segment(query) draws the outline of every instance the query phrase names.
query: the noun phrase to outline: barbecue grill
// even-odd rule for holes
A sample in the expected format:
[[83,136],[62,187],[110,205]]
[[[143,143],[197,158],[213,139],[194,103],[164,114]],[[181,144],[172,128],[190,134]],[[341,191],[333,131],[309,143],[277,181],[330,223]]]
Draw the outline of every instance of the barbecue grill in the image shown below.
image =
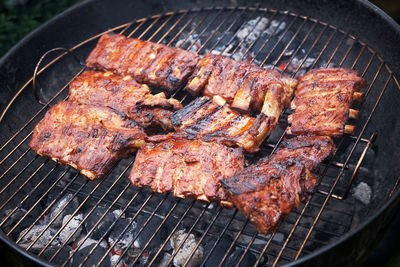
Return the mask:
[[[84,26],[80,35],[67,43],[56,41],[51,49],[45,44],[35,62],[18,68],[34,74],[29,78],[22,72],[23,80],[4,79],[10,87],[2,102],[0,149],[0,224],[2,241],[38,264],[75,265],[99,264],[118,266],[139,264],[146,265],[231,265],[242,266],[267,264],[359,262],[364,258],[386,217],[399,199],[400,168],[396,165],[396,157],[399,153],[398,145],[390,145],[397,139],[399,127],[390,130],[399,110],[400,86],[393,63],[396,59],[387,57],[388,51],[377,51],[375,42],[372,47],[366,36],[349,33],[341,23],[333,24],[328,17],[308,16],[306,11],[294,6],[292,12],[265,6],[201,7],[161,13],[136,19],[120,25],[107,20],[99,31],[97,26]],[[207,204],[188,199],[175,199],[169,194],[162,195],[132,186],[127,177],[135,157],[120,161],[105,178],[91,182],[71,168],[59,165],[50,160],[37,156],[28,146],[33,127],[50,107],[67,96],[69,82],[85,69],[84,61],[100,36],[107,32],[117,32],[137,38],[179,47],[202,54],[214,52],[270,68],[279,68],[283,73],[294,77],[311,68],[337,66],[356,69],[368,82],[362,104],[354,104],[353,108],[361,110],[361,117],[352,123],[357,126],[356,133],[335,140],[338,150],[334,156],[322,164],[317,172],[318,186],[312,198],[288,216],[272,234],[260,235],[244,216],[235,209],[225,209],[213,203]],[[285,136],[286,120],[289,111],[285,111],[276,129],[256,155],[248,155],[248,161],[254,161],[263,156],[273,153]],[[93,1],[79,6],[65,14],[65,19],[72,20],[74,14],[79,17],[99,2]],[[8,73],[17,63],[6,61],[12,54],[27,48],[22,44],[0,61]],[[185,105],[194,98],[181,90],[173,95]],[[60,17],[40,30],[50,34],[64,18]],[[24,43],[38,41],[33,34]],[[357,1],[354,6],[368,10]],[[128,12],[118,19],[124,19]]]

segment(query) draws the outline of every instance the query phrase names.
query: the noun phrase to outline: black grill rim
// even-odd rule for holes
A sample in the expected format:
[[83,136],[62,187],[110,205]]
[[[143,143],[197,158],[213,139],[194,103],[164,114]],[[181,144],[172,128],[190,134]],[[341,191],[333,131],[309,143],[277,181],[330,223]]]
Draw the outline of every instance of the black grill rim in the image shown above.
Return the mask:
[[[289,266],[306,263],[317,255],[322,254],[339,245],[346,243],[350,238],[360,234],[361,230],[365,228],[367,225],[377,223],[381,218],[383,212],[392,208],[400,202],[400,190],[396,190],[398,191],[393,193],[390,198],[367,220],[360,224],[355,228],[345,234],[338,240],[332,243],[314,251],[308,255],[304,256],[288,265]],[[22,47],[27,42],[38,32],[44,29],[48,25],[52,24],[58,18],[68,14],[94,1],[89,1],[77,5],[57,16],[28,35],[0,59],[0,66],[6,60],[8,56]],[[52,266],[37,256],[21,248],[1,232],[0,233],[0,240],[4,242],[8,246],[22,254],[26,257],[38,264],[48,266]],[[390,24],[397,33],[400,34],[399,25],[381,10],[372,4],[365,0],[356,0],[372,11],[378,13],[386,22]],[[397,80],[395,75],[393,78]]]

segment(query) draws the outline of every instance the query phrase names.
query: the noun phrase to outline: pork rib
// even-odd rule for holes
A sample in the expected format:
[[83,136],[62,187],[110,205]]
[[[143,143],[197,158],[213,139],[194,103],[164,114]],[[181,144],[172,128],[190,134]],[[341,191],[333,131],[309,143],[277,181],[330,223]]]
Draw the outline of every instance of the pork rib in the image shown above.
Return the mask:
[[237,173],[232,177],[228,179],[223,179],[222,182],[229,196],[228,198],[241,212],[247,216],[256,227],[259,232],[265,234],[269,233],[277,227],[279,223],[291,210],[299,207],[300,203],[309,197],[316,183],[316,177],[310,172],[327,157],[333,154],[335,150],[335,146],[330,138],[325,136],[311,137],[305,137],[301,136],[284,141],[279,149],[272,156],[260,159],[257,163]]
[[89,56],[86,61],[87,66],[111,71],[121,75],[130,75],[137,81],[141,83],[146,83],[155,86],[165,88],[167,93],[171,93],[181,86],[192,72],[198,60],[198,56],[194,53],[182,49],[133,38],[128,38],[121,34],[104,34],[99,40],[96,46]]
[[198,140],[169,140],[156,144],[147,143],[143,148],[138,151],[130,176],[131,182],[136,186],[141,187],[146,186],[151,188],[155,192],[164,193],[173,192],[175,197],[186,198],[195,198],[199,200],[220,202],[223,206],[231,206],[231,203],[227,201],[225,192],[221,187],[220,179],[231,177],[235,172],[243,170],[244,166],[244,157],[241,149],[231,148],[218,144],[209,143]]
[[30,147],[38,154],[52,159],[63,164],[70,165],[92,180],[101,176],[108,172],[114,163],[120,159],[127,156],[138,148],[144,145],[144,140],[146,135],[138,124],[131,120],[125,119],[111,109],[103,107],[84,105],[80,105],[67,101],[62,101],[55,105],[47,112],[42,120],[35,126],[30,144]]
[[288,105],[297,81],[282,75],[277,70],[266,70],[254,65],[240,61],[236,61],[220,55],[208,54],[199,60],[185,88],[189,92],[193,94],[198,94],[204,89],[203,94],[207,96],[220,96],[226,100],[233,108],[245,113],[250,112],[257,114],[261,111],[266,93],[272,87],[280,87],[285,91],[283,103]]
[[128,116],[128,118],[138,123],[144,128],[150,130],[156,129],[160,127],[166,130],[172,129],[170,118],[174,111],[183,107],[177,99],[167,99],[164,93],[160,93],[156,95],[152,95],[147,85],[137,83],[131,76],[122,76],[114,74],[110,72],[90,71],[85,71],[70,83],[69,92],[69,101],[81,104],[85,104],[108,107],[120,112]]
[[[289,115],[288,120],[291,125],[288,130],[288,134],[299,135],[326,135],[334,137],[341,137],[346,130],[345,125],[349,117],[350,108],[353,102],[353,96],[356,91],[365,86],[366,82],[363,78],[359,77],[355,71],[341,68],[326,68],[311,70],[299,79],[299,83],[295,93],[295,97],[291,104],[291,108],[294,110],[294,114]],[[348,127],[353,130],[355,127]]]
[[236,146],[244,148],[247,152],[256,152],[263,141],[272,131],[275,127],[277,120],[262,113],[256,117],[252,117],[244,114],[239,113],[231,109],[228,104],[219,101],[208,97],[202,97],[196,99],[182,109],[175,112],[171,118],[172,123],[176,131],[165,135],[157,135],[148,137],[148,141],[153,142],[158,142],[170,139],[201,139],[209,142],[213,141],[221,143],[228,146],[236,147]]

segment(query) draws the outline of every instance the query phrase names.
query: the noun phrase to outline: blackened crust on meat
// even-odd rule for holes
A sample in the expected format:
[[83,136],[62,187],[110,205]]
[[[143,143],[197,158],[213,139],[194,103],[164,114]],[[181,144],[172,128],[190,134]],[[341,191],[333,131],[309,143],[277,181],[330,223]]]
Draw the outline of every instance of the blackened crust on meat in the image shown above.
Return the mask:
[[162,193],[173,192],[175,197],[186,198],[195,198],[199,200],[220,202],[225,205],[228,205],[225,192],[221,187],[220,179],[231,177],[235,172],[243,170],[244,166],[244,157],[241,149],[231,148],[215,143],[209,143],[198,140],[171,140],[173,139],[156,144],[147,143],[142,149],[138,151],[130,176],[131,182],[136,186],[141,187],[145,186],[150,187],[153,191]]
[[279,85],[285,92],[280,100],[285,107],[290,100],[294,89],[297,83],[295,79],[289,78],[282,75],[277,70],[266,70],[254,65],[244,62],[235,60],[219,55],[208,54],[198,61],[197,65],[189,79],[187,84],[185,90],[193,94],[200,93],[203,89],[203,95],[210,96],[219,96],[226,100],[232,107],[240,112],[257,114],[261,111],[266,93],[273,86]]
[[198,56],[194,53],[179,48],[169,47],[164,45],[132,38],[128,38],[120,34],[104,34],[99,40],[97,45],[86,60],[87,66],[110,71],[123,75],[130,75],[139,82],[148,84],[166,89],[167,94],[172,93],[182,85],[193,71],[198,60]]
[[208,142],[217,142],[228,146],[237,147],[242,147],[247,151],[252,153],[258,151],[261,144],[268,135],[272,132],[276,125],[277,119],[271,118],[262,113],[254,117],[239,113],[230,108],[228,104],[220,105],[208,97],[202,97],[197,99],[182,109],[177,111],[172,115],[171,120],[176,132],[169,133],[167,136],[150,136],[147,140],[150,142],[158,142],[169,139],[201,139]]
[[138,124],[133,121],[125,119],[120,116],[108,108],[95,106],[81,105],[66,101],[62,101],[54,106],[48,111],[43,119],[35,126],[30,144],[30,147],[38,154],[52,159],[63,164],[70,165],[92,180],[106,174],[116,161],[127,156],[138,148],[144,145],[144,140],[146,135]]
[[256,163],[237,173],[229,179],[223,179],[222,182],[229,196],[229,200],[243,213],[253,222],[259,232],[265,234],[269,233],[276,228],[281,220],[293,209],[298,207],[302,201],[307,200],[313,190],[316,183],[316,178],[311,172],[326,158],[334,154],[335,147],[330,137],[322,136],[315,137],[305,136],[300,136],[295,138],[284,140],[277,151],[269,157],[262,158]]
[[229,179],[223,179],[222,182],[229,196],[229,200],[244,214],[245,214],[256,227],[259,232],[266,235],[278,227],[280,221],[295,208],[299,207],[300,203],[309,197],[309,193],[315,185],[316,181],[315,176],[308,172],[301,163],[292,161],[276,163],[262,162],[262,164],[253,165]]
[[170,118],[174,111],[183,107],[177,99],[167,99],[164,93],[160,93],[156,95],[152,95],[148,86],[143,84],[139,84],[129,76],[122,76],[114,74],[110,72],[93,71],[89,70],[84,72],[73,80],[70,84],[69,91],[69,100],[76,103],[108,107],[113,109],[118,112],[122,116],[126,116],[130,119],[138,123],[149,132],[160,127],[165,130],[173,129]]
[[299,83],[295,95],[295,97],[291,104],[291,108],[294,109],[294,113],[289,116],[288,120],[291,125],[287,132],[294,135],[326,135],[334,137],[339,137],[344,134],[345,124],[349,117],[349,110],[352,104],[354,92],[358,90],[366,85],[366,81],[353,70],[340,68],[313,69],[299,79]]

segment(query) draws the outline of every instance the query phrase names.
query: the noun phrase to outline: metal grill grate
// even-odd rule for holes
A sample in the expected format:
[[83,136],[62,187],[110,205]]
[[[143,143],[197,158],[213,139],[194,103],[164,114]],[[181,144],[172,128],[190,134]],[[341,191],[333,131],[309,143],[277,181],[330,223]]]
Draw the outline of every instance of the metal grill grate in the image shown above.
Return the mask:
[[[38,156],[28,148],[32,129],[50,106],[66,97],[70,80],[86,69],[67,56],[71,53],[81,58],[86,58],[101,33],[80,43],[45,63],[44,67],[38,66],[34,75],[16,94],[0,117],[0,121],[9,116],[16,116],[6,112],[15,105],[23,112],[24,106],[18,106],[21,98],[29,98],[34,112],[20,120],[19,130],[4,138],[1,145],[0,206],[1,213],[0,226],[7,236],[19,244],[35,225],[42,224],[41,231],[23,249],[35,252],[42,260],[66,266],[75,257],[85,240],[90,240],[112,211],[120,209],[113,222],[103,229],[90,251],[73,265],[85,265],[90,255],[103,246],[102,242],[125,216],[130,218],[115,239],[107,244],[96,260],[98,264],[107,262],[117,243],[138,220],[142,221],[129,245],[119,252],[112,264],[116,266],[144,263],[150,265],[162,262],[171,264],[186,240],[193,234],[197,240],[184,264],[188,264],[202,248],[203,252],[201,266],[234,264],[238,266],[245,263],[278,265],[290,262],[338,239],[350,230],[353,218],[353,200],[347,196],[367,152],[374,140],[376,133],[367,136],[365,130],[387,88],[400,86],[390,69],[378,55],[362,41],[329,24],[297,14],[262,8],[241,7],[227,8],[216,7],[171,12],[137,20],[108,30],[122,33],[134,37],[197,51],[201,54],[217,49],[227,51],[233,56],[264,66],[280,68],[286,74],[295,76],[305,69],[335,65],[356,69],[368,82],[363,106],[361,118],[356,122],[358,134],[337,139],[338,153],[322,165],[318,172],[318,190],[310,200],[288,216],[274,233],[266,236],[259,234],[246,218],[235,209],[227,210],[213,204],[205,204],[190,200],[175,199],[170,195],[162,195],[133,187],[126,178],[134,159],[122,160],[106,178],[90,182],[74,170]],[[278,127],[255,158],[273,153],[284,136],[286,111]],[[52,246],[69,221],[83,210],[85,211],[77,229],[69,234],[61,244]],[[71,215],[65,222],[40,249],[34,249],[51,226],[68,211]],[[32,84],[48,82],[57,77],[56,85],[36,94],[42,95],[43,107],[36,103],[31,93]],[[179,243],[168,259],[164,255],[175,233],[185,228]],[[268,18],[268,26],[275,25],[269,35],[255,34],[263,18]],[[75,245],[71,253],[63,253],[64,248],[71,243],[82,227],[87,229],[80,234],[83,241]],[[243,21],[254,21],[244,38],[237,42],[237,34],[242,28]],[[64,205],[49,218],[49,214],[65,194],[71,194]],[[96,223],[88,227],[87,222],[100,206],[104,207]],[[193,98],[179,90],[174,96],[186,104]],[[131,256],[130,248],[145,234],[140,248]],[[47,60],[47,52],[39,62]],[[362,104],[355,104],[354,108],[362,108]],[[11,219],[15,221],[5,230]],[[21,209],[27,210],[19,216]]]

